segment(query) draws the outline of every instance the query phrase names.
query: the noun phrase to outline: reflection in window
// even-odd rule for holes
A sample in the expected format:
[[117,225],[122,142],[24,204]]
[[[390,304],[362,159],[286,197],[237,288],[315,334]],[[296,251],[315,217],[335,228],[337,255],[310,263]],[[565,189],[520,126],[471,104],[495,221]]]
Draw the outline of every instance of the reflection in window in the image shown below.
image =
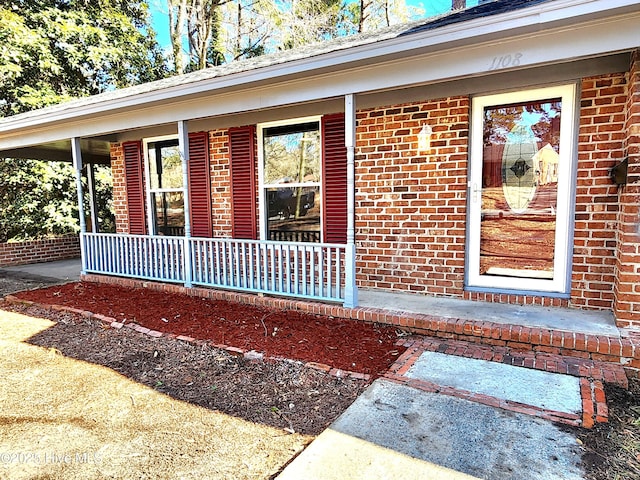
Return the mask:
[[308,242],[321,242],[321,205],[320,184],[321,172],[320,134],[318,121],[298,124],[270,127],[263,130],[264,167],[263,180],[263,193],[267,212],[266,219],[268,240]]
[[177,140],[169,140],[167,141],[148,143],[149,177],[153,223],[153,232],[158,235],[177,236],[184,235],[185,220],[182,164],[179,153]]
[[480,274],[549,279],[554,278],[555,241],[558,188],[558,167],[560,156],[560,133],[561,99],[550,99],[533,102],[487,107],[484,112],[484,135],[481,236],[480,243]]

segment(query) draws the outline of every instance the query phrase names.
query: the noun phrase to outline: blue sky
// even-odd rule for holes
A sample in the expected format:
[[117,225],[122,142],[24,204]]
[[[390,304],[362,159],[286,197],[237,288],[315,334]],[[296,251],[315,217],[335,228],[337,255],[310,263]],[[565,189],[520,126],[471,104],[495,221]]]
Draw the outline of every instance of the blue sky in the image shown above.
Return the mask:
[[[163,48],[168,48],[170,44],[169,36],[168,17],[166,4],[166,0],[149,0],[151,14],[152,16],[152,23],[157,34],[158,41]],[[423,1],[415,0],[407,0],[407,5],[417,7],[424,10],[425,17],[437,15],[445,12],[449,10],[453,0],[427,0]],[[478,5],[478,0],[467,0],[467,7]]]

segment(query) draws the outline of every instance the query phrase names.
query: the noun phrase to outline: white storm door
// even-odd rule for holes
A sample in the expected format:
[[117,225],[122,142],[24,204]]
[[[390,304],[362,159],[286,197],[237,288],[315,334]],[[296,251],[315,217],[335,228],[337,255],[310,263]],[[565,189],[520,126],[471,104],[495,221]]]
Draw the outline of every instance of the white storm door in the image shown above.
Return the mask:
[[467,286],[512,291],[568,293],[569,284],[570,227],[572,178],[574,169],[575,84],[473,98],[472,110],[467,269]]

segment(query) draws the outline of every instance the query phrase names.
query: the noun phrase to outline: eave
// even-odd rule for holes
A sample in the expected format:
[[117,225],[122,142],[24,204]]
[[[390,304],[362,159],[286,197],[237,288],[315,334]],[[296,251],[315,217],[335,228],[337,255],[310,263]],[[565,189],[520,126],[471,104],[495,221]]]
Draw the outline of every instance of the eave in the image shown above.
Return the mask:
[[[257,111],[339,97],[348,94],[370,93],[477,77],[602,56],[632,50],[640,46],[640,2],[625,0],[596,0],[592,1],[565,0],[542,3],[519,10],[421,31],[409,31],[376,41],[332,50],[309,56],[221,75],[213,71],[185,76],[88,98],[0,120],[0,152],[65,140],[74,137],[87,138],[107,135],[122,131],[203,118],[216,118],[243,112]],[[518,61],[497,69],[490,69],[495,58],[518,55]]]

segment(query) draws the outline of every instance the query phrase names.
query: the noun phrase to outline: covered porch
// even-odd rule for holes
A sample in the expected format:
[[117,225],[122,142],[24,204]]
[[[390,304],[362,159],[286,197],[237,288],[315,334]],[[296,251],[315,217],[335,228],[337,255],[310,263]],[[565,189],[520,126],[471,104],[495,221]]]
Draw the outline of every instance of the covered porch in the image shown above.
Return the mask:
[[[478,261],[480,240],[482,208],[466,211],[478,193],[469,168],[483,156],[468,151],[483,142],[469,138],[473,125],[471,100],[518,93],[518,103],[543,99],[534,87],[555,98],[557,88],[613,96],[623,109],[634,105],[624,96],[632,87],[621,86],[635,60],[637,8],[629,2],[614,6],[598,1],[585,5],[575,2],[544,2],[490,15],[482,11],[431,24],[398,27],[376,37],[361,37],[226,67],[219,67],[138,87],[111,92],[0,121],[0,155],[26,154],[35,147],[49,153],[61,141],[75,164],[79,210],[84,211],[82,169],[96,148],[108,148],[113,168],[120,172],[119,234],[92,232],[81,215],[82,274],[87,277],[163,285],[205,295],[247,295],[275,302],[306,302],[310,308],[353,318],[381,321],[418,330],[462,334],[465,329],[491,339],[494,326],[501,322],[417,312],[417,317],[384,310],[373,315],[359,297],[358,288],[408,295],[434,306],[433,296],[491,300],[496,310],[504,295],[515,309],[507,315],[519,318],[518,304],[536,303],[556,308],[569,305],[604,310],[593,315],[607,316],[615,301],[630,312],[621,318],[634,320],[634,294],[622,299],[614,298],[614,282],[631,291],[629,276],[613,277],[613,271],[632,271],[632,263],[616,253],[623,248],[605,239],[626,227],[614,218],[605,226],[597,216],[625,204],[615,193],[605,172],[625,151],[621,141],[602,143],[609,158],[594,165],[570,155],[565,175],[563,225],[552,237],[561,248],[553,272],[558,281],[549,287],[543,275],[533,287],[510,270],[490,273],[488,285],[469,275],[485,275],[472,261]],[[321,133],[326,117],[341,119],[329,147],[346,152],[339,166],[341,186],[339,240],[328,240],[323,234],[332,223],[323,217],[313,239],[271,238],[269,194],[284,188],[285,176],[265,175],[264,139],[268,134],[305,133],[310,123]],[[168,143],[176,150],[172,186],[152,185],[150,153]],[[179,194],[182,218],[178,229],[162,228],[152,212],[157,207],[155,194]],[[311,181],[301,171],[293,188],[322,192],[338,178],[317,168]],[[574,179],[607,177],[597,212],[589,188],[577,189]],[[573,92],[565,108],[586,121],[596,114],[575,100]],[[211,176],[194,192],[191,166],[198,162]],[[211,158],[193,158],[193,134],[205,139]],[[632,143],[633,121],[615,120],[614,128]],[[243,198],[234,201],[235,171],[245,169]],[[589,153],[592,136],[577,133],[567,140]],[[231,136],[243,128],[242,152],[231,152]],[[594,26],[607,32],[606,38],[593,37]],[[602,236],[591,236],[596,221]],[[237,221],[247,217],[242,227],[253,231],[240,231]],[[606,270],[592,272],[606,259]],[[556,327],[534,324],[538,330]],[[373,293],[376,302],[387,297]]]
[[[127,231],[112,234],[89,232],[84,218],[80,218],[82,274],[110,275],[129,278],[180,284],[187,288],[199,286],[338,303],[350,308],[358,305],[355,271],[355,175],[354,162],[356,139],[356,116],[355,95],[344,95],[340,121],[344,126],[344,144],[333,147],[344,151],[346,158],[346,206],[345,212],[346,228],[345,243],[321,241],[320,232],[294,231],[270,231],[259,239],[237,237],[229,238],[199,233],[192,204],[202,202],[201,196],[191,191],[195,175],[191,169],[190,126],[188,121],[180,121],[175,124],[177,135],[176,145],[182,174],[180,193],[183,199],[183,225],[168,230],[157,227],[148,234],[136,234],[131,218]],[[80,138],[72,138],[71,143],[71,154],[75,168],[79,211],[85,211],[82,176],[84,155]],[[148,218],[140,218],[142,224],[152,225],[155,221],[150,197],[146,206]],[[163,132],[168,130],[167,126],[149,126],[147,135],[157,135],[158,129]],[[208,175],[197,180],[209,187]],[[323,108],[336,108],[335,99]],[[150,179],[147,171],[143,184]]]

